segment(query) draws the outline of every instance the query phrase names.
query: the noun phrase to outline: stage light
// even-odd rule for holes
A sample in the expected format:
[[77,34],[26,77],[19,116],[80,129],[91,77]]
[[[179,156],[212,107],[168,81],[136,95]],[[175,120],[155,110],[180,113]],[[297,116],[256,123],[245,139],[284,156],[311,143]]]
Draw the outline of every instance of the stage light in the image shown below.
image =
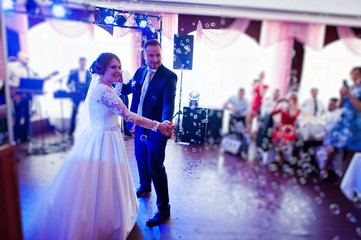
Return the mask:
[[144,28],[147,27],[148,23],[147,20],[141,20],[138,25],[139,25],[140,28]]
[[104,22],[107,24],[114,24],[115,23],[114,18],[113,16],[107,16],[104,18]]
[[122,15],[117,15],[115,19],[116,24],[119,26],[124,26],[124,25],[127,21],[126,17]]
[[66,15],[66,10],[62,4],[56,3],[57,4],[53,4],[51,8],[51,12],[54,17],[59,18],[64,18]]
[[140,28],[143,28],[147,27],[148,23],[147,20],[141,20],[138,25]]
[[197,91],[193,91],[189,93],[189,105],[190,107],[194,107],[198,106],[198,102],[200,97],[200,95]]
[[143,15],[137,15],[136,19],[135,19],[137,24],[139,28],[146,28],[148,26],[148,22],[145,16]]
[[3,0],[2,5],[3,10],[10,10],[14,9],[14,2],[11,0]]

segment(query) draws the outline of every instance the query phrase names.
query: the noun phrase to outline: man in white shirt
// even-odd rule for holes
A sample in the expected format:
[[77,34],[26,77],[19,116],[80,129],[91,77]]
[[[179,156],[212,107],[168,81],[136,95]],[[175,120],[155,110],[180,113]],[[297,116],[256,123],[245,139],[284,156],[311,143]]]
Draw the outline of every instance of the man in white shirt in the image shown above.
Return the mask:
[[318,89],[316,88],[312,88],[310,94],[311,94],[311,98],[304,101],[301,107],[302,109],[302,113],[303,117],[307,118],[310,117],[315,117],[315,118],[323,116],[326,112],[326,109],[324,104],[322,100],[317,99],[318,91]]
[[304,101],[301,107],[302,112],[300,119],[300,133],[302,140],[306,141],[311,140],[321,140],[316,138],[319,134],[324,131],[326,113],[327,113],[324,103],[321,100],[317,99],[318,92],[318,88],[312,88],[310,94],[311,92],[311,98]]
[[244,98],[245,93],[245,89],[244,88],[240,88],[238,92],[238,96],[234,96],[230,97],[226,103],[225,103],[223,108],[231,111],[230,119],[229,124],[229,133],[240,133],[241,129],[237,129],[239,128],[235,126],[239,122],[243,124],[243,130],[245,126],[246,115],[249,111],[250,109],[250,105],[247,99]]

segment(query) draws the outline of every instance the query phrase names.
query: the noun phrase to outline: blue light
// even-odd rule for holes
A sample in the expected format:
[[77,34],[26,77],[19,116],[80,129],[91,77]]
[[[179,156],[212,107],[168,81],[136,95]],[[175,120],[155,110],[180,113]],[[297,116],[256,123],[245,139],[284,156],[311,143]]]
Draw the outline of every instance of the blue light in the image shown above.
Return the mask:
[[148,23],[148,21],[143,19],[144,20],[139,21],[138,25],[140,28],[144,28],[147,27]]
[[14,8],[14,2],[11,0],[3,0],[2,5],[3,10],[13,10]]
[[55,17],[60,18],[64,18],[66,15],[66,10],[63,5],[59,4],[54,4],[51,9],[52,15]]
[[115,20],[113,16],[107,16],[104,18],[104,22],[107,24],[114,24],[115,23],[114,20]]

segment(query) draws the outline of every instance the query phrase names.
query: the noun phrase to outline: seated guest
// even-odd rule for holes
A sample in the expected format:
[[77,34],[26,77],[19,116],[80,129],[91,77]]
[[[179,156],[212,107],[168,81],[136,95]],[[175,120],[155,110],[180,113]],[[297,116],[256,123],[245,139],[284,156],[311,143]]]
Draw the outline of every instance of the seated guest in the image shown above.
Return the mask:
[[285,158],[285,154],[284,149],[292,143],[297,138],[296,127],[296,121],[301,111],[300,110],[297,103],[298,101],[297,95],[291,92],[287,99],[287,104],[282,107],[277,107],[275,111],[272,112],[272,115],[280,114],[281,118],[280,122],[276,125],[273,134],[272,139],[275,149],[279,154],[280,160],[278,165],[283,165]]
[[319,139],[323,139],[324,143],[326,143],[328,138],[327,139],[327,135],[333,125],[337,120],[340,116],[341,112],[341,108],[338,108],[338,99],[336,98],[330,98],[326,113],[324,117],[325,121],[324,130],[320,133],[317,135],[315,135],[315,138]]
[[[318,141],[305,141],[302,147],[305,153],[310,147],[315,147],[315,154],[314,158],[317,163],[316,167],[323,168],[326,160],[325,155],[327,151],[328,145],[328,135],[332,127],[340,116],[342,110],[337,106],[338,98],[330,98],[329,102],[325,120],[324,130],[314,137],[317,139],[321,139],[318,144],[314,144]],[[342,162],[336,161],[338,162],[333,162],[332,167],[338,175],[341,175],[342,169]]]
[[316,163],[315,166],[318,167],[323,167],[325,159],[323,159],[324,154],[322,154],[326,148],[328,138],[327,135],[330,130],[330,128],[336,120],[338,118],[340,110],[337,106],[337,98],[330,98],[327,111],[322,118],[316,119],[310,124],[302,124],[302,119],[299,120],[300,126],[299,131],[300,139],[304,141],[301,146],[295,146],[294,155],[300,155],[301,148],[305,152],[310,152],[311,147],[315,149],[315,155],[311,154],[311,162]]
[[263,144],[264,142],[268,143],[271,139],[271,135],[267,136],[268,129],[272,129],[274,123],[281,121],[278,115],[275,115],[277,116],[270,114],[274,111],[280,100],[280,91],[279,89],[275,89],[273,93],[273,94],[272,98],[266,99],[266,101],[262,104],[261,111],[261,121],[258,132],[257,137],[256,145],[263,150],[267,150],[268,149],[268,145],[267,144]]
[[319,117],[324,115],[326,113],[326,109],[324,104],[321,100],[317,98],[318,96],[318,89],[316,88],[312,88],[310,92],[311,96],[311,98],[307,99],[303,102],[301,107],[302,111],[302,115],[306,117],[311,117],[311,116],[315,117]]
[[328,135],[328,144],[329,144],[326,164],[320,172],[320,178],[323,179],[328,177],[328,167],[337,152],[341,149],[344,149],[346,165],[347,167],[355,152],[360,152],[361,150],[361,76],[361,67],[354,67],[351,72],[351,78],[353,81],[353,85],[349,86],[345,82],[340,91],[340,102],[341,112],[340,116],[333,125]]
[[[322,135],[324,132],[326,121],[325,116],[326,118],[326,109],[322,101],[317,98],[318,92],[318,88],[311,88],[311,98],[304,101],[301,108],[302,110],[300,118],[300,134],[303,141],[315,140],[322,141]],[[321,137],[317,138],[318,135],[321,135]]]
[[280,91],[279,89],[275,89],[273,93],[272,97],[265,100],[261,107],[261,117],[263,118],[266,114],[270,114],[274,111],[276,106],[279,102],[280,98]]
[[229,133],[240,133],[240,131],[236,128],[236,124],[240,122],[241,123],[243,124],[243,128],[244,128],[246,115],[249,110],[249,103],[247,99],[245,99],[245,92],[244,88],[240,88],[238,92],[238,96],[234,96],[230,97],[226,103],[224,104],[223,108],[231,111],[229,126]]

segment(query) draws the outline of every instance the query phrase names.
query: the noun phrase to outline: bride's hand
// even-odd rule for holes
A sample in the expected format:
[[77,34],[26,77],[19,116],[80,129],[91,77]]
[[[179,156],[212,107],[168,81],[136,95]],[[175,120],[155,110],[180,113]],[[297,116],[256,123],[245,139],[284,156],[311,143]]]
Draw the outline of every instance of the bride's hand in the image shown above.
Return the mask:
[[160,126],[159,124],[158,130],[160,130],[162,134],[166,136],[170,136],[172,139],[173,135],[173,131],[175,128],[175,124],[174,126],[171,122],[167,121],[163,121],[165,122],[160,123]]
[[123,83],[124,81],[123,80],[123,76],[121,71],[120,73],[120,77],[119,75],[118,81],[119,83]]

